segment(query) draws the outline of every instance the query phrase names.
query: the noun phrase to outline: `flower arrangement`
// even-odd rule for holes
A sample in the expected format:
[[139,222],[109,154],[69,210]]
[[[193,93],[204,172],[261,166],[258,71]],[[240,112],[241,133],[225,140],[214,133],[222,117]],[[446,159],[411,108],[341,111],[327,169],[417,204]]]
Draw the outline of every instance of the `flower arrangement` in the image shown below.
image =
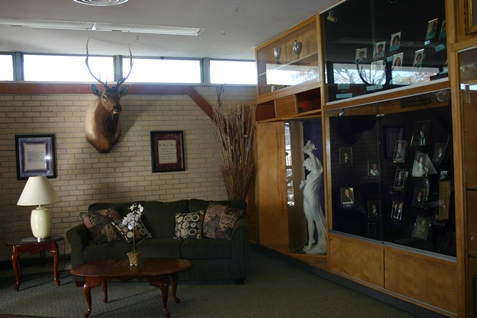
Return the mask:
[[130,213],[129,213],[123,218],[122,223],[123,225],[127,225],[128,229],[132,232],[132,241],[131,252],[136,253],[136,247],[137,249],[136,240],[136,227],[141,217],[143,210],[142,204],[134,203],[129,207]]

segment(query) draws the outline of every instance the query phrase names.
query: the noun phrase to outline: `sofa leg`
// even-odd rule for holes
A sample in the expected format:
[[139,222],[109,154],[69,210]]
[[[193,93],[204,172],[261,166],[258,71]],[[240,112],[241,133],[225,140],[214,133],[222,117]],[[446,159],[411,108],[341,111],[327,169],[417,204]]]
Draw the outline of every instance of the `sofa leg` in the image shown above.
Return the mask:
[[236,279],[235,281],[236,285],[243,285],[244,283],[244,279]]

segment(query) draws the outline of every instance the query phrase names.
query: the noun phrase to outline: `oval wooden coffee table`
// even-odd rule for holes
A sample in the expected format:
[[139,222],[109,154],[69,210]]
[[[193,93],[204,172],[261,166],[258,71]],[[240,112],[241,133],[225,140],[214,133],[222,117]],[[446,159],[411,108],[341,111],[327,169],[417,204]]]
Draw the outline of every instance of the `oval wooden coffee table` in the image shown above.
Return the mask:
[[150,282],[151,285],[161,288],[162,295],[163,309],[165,316],[169,318],[170,314],[167,308],[168,292],[169,289],[168,278],[172,277],[172,295],[175,302],[179,304],[180,300],[176,295],[178,277],[178,273],[188,269],[193,266],[190,261],[182,259],[158,258],[142,258],[139,266],[130,266],[128,259],[105,260],[87,262],[74,267],[70,270],[71,274],[84,277],[85,281],[83,288],[84,295],[88,306],[88,309],[83,316],[86,318],[90,315],[92,306],[90,289],[101,285],[103,289],[104,295],[103,302],[108,302],[107,289],[107,280],[120,280],[125,281],[135,279],[144,279]]

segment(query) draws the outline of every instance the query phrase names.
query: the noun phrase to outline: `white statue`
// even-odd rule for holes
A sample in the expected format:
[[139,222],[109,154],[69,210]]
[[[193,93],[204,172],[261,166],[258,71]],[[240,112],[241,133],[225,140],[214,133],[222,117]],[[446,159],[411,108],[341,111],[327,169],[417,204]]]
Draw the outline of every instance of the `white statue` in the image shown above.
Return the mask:
[[[323,170],[322,164],[313,153],[315,145],[309,140],[303,148],[303,152],[309,156],[304,162],[304,167],[310,172],[307,176],[305,181],[302,180],[299,188],[304,190],[304,212],[306,217],[308,230],[308,244],[303,249],[306,254],[326,254],[326,229],[324,216],[320,201],[319,192],[321,187]],[[318,234],[318,239],[316,245],[314,241],[314,235],[315,227]]]

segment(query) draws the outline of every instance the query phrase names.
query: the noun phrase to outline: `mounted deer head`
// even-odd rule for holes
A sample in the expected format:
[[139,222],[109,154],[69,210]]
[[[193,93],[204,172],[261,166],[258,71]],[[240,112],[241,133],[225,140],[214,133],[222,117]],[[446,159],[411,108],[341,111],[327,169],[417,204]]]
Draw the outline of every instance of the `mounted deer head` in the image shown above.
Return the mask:
[[86,46],[86,56],[85,63],[92,77],[102,84],[103,88],[101,89],[95,84],[90,85],[93,93],[97,98],[89,107],[86,115],[85,126],[85,133],[87,141],[94,146],[97,151],[101,153],[108,153],[120,138],[121,130],[119,120],[119,116],[122,110],[120,99],[128,93],[130,85],[125,85],[120,88],[129,76],[131,72],[133,64],[131,49],[129,47],[130,59],[130,70],[126,77],[120,78],[114,87],[109,87],[107,83],[102,81],[94,75],[90,68],[89,63],[88,40]]

